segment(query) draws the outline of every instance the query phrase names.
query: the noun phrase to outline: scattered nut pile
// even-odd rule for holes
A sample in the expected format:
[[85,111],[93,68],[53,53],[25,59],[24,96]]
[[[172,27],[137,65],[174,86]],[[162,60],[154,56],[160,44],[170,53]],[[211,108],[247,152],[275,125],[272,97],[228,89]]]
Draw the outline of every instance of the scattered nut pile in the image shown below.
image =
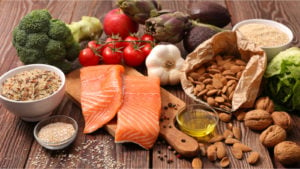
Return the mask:
[[295,163],[299,161],[300,157],[300,146],[294,142],[290,141],[285,141],[287,136],[287,132],[292,128],[292,120],[289,114],[285,112],[281,111],[274,111],[274,104],[272,100],[268,97],[260,97],[256,102],[255,109],[248,112],[245,117],[245,125],[251,129],[254,130],[262,131],[259,138],[260,142],[265,146],[269,148],[274,148],[274,155],[278,160],[281,163],[285,165],[290,165]]
[[[231,146],[230,150],[234,158],[239,159],[243,159],[243,153],[250,153],[246,159],[249,164],[254,165],[259,161],[260,154],[256,151],[252,151],[252,148],[242,143],[241,142],[242,134],[240,129],[231,123],[232,116],[235,116],[238,121],[244,121],[244,124],[252,130],[258,131],[262,131],[259,137],[260,142],[265,146],[269,148],[274,148],[274,155],[278,160],[281,163],[285,165],[289,165],[297,163],[300,158],[300,147],[297,143],[290,141],[285,141],[287,137],[287,133],[292,127],[292,119],[288,113],[281,111],[274,111],[274,102],[268,97],[260,97],[255,104],[255,109],[247,112],[242,109],[231,114],[219,112],[219,117],[221,121],[226,122],[226,128],[222,134],[217,134],[208,141],[208,145],[199,142],[200,154],[207,157],[212,162],[219,160],[219,165],[224,168],[230,166],[230,159],[228,158],[225,145]],[[194,162],[193,168],[200,167],[195,164],[201,164],[202,168],[202,162],[199,162],[200,158],[197,157],[197,162]]]
[[241,76],[243,71],[245,68],[246,64],[243,60],[235,58],[232,56],[216,56],[215,59],[210,61],[206,63],[198,69],[188,74],[188,80],[194,84],[194,89],[193,94],[198,97],[202,100],[207,102],[211,106],[220,108],[225,110],[230,111],[232,106],[232,100],[234,91]]

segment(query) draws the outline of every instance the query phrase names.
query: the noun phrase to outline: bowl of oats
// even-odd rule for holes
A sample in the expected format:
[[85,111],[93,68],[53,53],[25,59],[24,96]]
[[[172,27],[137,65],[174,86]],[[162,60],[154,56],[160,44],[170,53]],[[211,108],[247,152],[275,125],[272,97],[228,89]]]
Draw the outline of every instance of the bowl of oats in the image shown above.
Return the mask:
[[15,68],[3,74],[0,78],[0,101],[5,108],[12,113],[19,117],[25,121],[33,122],[41,120],[51,115],[52,111],[60,104],[64,96],[65,90],[65,76],[63,72],[56,67],[50,65],[44,64],[33,64],[29,65],[26,65]]
[[247,19],[249,20],[244,20],[238,23],[233,27],[233,31],[237,31],[239,32],[246,38],[250,41],[255,43],[260,47],[266,52],[268,61],[269,61],[276,55],[280,52],[288,48],[290,45],[293,39],[294,38],[293,33],[290,28],[283,24],[272,20],[262,19]]

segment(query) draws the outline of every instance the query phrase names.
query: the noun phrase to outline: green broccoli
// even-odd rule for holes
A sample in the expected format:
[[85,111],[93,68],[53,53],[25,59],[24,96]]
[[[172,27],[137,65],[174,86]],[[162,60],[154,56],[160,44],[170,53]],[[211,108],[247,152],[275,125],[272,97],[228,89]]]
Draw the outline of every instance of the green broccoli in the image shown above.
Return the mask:
[[[13,33],[13,38],[12,42],[17,51],[19,57],[21,61],[25,64],[41,63],[54,65],[61,69],[66,73],[72,70],[72,62],[77,58],[80,51],[80,47],[79,42],[82,39],[100,37],[102,33],[102,26],[100,22],[97,18],[91,17],[86,17],[83,21],[75,22],[69,25],[58,19],[53,19],[48,11],[44,9],[34,10],[22,18],[19,24],[14,28]],[[89,34],[84,30],[92,30]]]

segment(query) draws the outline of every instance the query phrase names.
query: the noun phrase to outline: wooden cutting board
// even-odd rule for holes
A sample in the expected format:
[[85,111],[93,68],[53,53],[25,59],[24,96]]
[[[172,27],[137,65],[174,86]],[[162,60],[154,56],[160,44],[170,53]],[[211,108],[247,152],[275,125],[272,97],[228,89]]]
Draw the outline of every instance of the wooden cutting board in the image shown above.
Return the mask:
[[[196,156],[199,150],[199,146],[197,141],[193,138],[187,135],[179,130],[175,127],[175,118],[177,113],[184,110],[186,106],[185,102],[184,102],[166,90],[161,87],[162,106],[160,124],[160,136],[164,138],[178,153],[187,157],[191,157]],[[81,87],[80,82],[80,73],[79,69],[69,73],[66,77],[66,92],[76,104],[80,105],[80,91]],[[104,127],[113,137],[115,134],[117,122],[116,118],[104,126]],[[125,67],[125,75],[135,75],[144,76],[133,68]]]

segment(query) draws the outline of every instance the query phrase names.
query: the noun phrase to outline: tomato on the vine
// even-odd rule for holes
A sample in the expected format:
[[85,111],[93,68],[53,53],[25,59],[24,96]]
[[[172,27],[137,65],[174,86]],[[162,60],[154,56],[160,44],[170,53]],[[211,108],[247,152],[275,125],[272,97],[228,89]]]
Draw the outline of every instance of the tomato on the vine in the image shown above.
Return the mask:
[[144,53],[146,57],[149,55],[153,47],[152,48],[152,44],[148,43],[146,43],[146,45],[145,43],[141,49]]
[[121,43],[122,39],[120,37],[116,37],[112,36],[113,37],[108,37],[105,42],[106,43],[105,47],[117,48],[121,50],[125,47],[125,45],[122,41]]
[[95,54],[92,49],[88,48],[84,48],[86,49],[81,50],[79,54],[79,61],[82,66],[88,66],[97,65],[99,63],[100,59],[100,57]]
[[120,64],[122,60],[123,53],[120,51],[117,50],[119,49],[108,47],[110,46],[108,46],[104,48],[102,52],[103,62],[106,64]]
[[130,45],[126,46],[123,52],[125,64],[127,64],[129,66],[138,66],[140,65],[145,61],[146,57],[145,53],[141,50],[139,46],[133,45]]
[[97,51],[100,55],[102,53],[102,49],[103,49],[102,45],[97,43],[97,41],[93,40],[94,41],[89,41],[87,45],[87,47],[93,50],[93,51]]
[[[154,37],[152,35],[148,34],[144,34],[141,38],[142,41],[152,41],[150,43],[155,41]],[[142,42],[142,44],[145,44],[150,42]]]
[[133,35],[130,35],[128,36],[123,40],[127,42],[124,42],[124,46],[127,47],[129,45],[131,45],[138,42],[135,42],[139,40],[139,38]]

